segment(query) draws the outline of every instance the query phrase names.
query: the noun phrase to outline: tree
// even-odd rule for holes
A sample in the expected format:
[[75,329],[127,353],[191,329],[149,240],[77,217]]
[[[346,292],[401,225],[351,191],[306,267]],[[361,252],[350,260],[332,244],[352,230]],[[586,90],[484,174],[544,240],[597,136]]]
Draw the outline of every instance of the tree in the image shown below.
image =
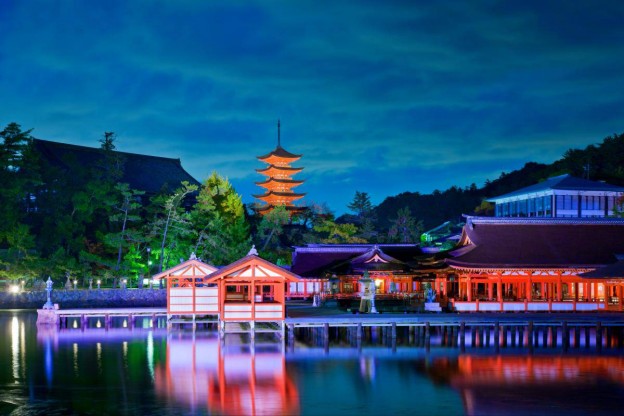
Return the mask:
[[368,194],[369,193],[356,191],[353,201],[347,205],[347,208],[355,213],[358,217],[362,217],[371,211],[373,207]]
[[258,229],[258,235],[263,241],[261,251],[266,250],[270,243],[276,244],[277,238],[282,234],[284,227],[288,223],[290,219],[289,215],[284,206],[276,207],[263,217]]
[[479,206],[477,206],[474,210],[475,215],[484,216],[490,216],[494,215],[495,208],[495,204],[491,203],[484,199]]
[[321,243],[338,244],[366,243],[367,241],[357,236],[358,228],[353,224],[348,223],[338,224],[333,221],[327,219],[314,227],[314,231],[322,235]]
[[0,144],[0,247],[7,247],[6,262],[0,262],[5,267],[0,272],[5,277],[16,278],[30,273],[32,264],[37,259],[32,252],[35,246],[35,240],[30,227],[26,222],[26,214],[29,208],[30,200],[30,189],[33,183],[38,179],[36,174],[33,170],[23,169],[34,162],[34,158],[31,147],[32,138],[30,134],[31,130],[23,131],[18,123],[11,123],[0,132],[1,143]]
[[197,186],[186,181],[182,181],[181,186],[173,194],[166,197],[162,205],[162,215],[155,220],[153,224],[153,234],[156,236],[161,236],[158,273],[162,272],[165,262],[165,247],[173,248],[179,247],[180,239],[192,233],[193,231],[190,220],[189,215],[180,208],[182,201],[190,194],[198,190]]
[[411,215],[411,213],[408,207],[404,207],[397,212],[397,217],[392,222],[392,224],[388,233],[389,242],[410,243],[414,243],[420,241],[420,235],[422,232],[422,221],[416,221]]
[[194,251],[198,256],[215,264],[228,264],[240,258],[248,251],[251,244],[248,225],[245,216],[245,210],[241,197],[235,190],[227,178],[222,177],[214,171],[209,178],[205,180],[200,189],[196,204],[191,212],[191,216],[197,235]]

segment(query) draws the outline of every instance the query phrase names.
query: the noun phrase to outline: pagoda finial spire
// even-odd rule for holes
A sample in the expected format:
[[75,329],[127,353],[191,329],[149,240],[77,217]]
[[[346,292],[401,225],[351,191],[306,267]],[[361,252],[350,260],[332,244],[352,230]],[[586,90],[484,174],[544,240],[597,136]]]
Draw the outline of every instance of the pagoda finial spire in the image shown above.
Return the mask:
[[280,121],[278,118],[277,127],[277,131],[278,147],[281,147],[280,129]]

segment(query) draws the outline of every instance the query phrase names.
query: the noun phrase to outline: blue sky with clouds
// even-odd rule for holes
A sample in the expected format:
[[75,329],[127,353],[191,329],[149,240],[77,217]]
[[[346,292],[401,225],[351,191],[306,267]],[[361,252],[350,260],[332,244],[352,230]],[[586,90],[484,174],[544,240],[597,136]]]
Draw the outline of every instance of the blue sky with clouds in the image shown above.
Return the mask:
[[276,147],[276,119],[282,120],[282,145],[289,151],[305,155],[296,165],[306,167],[299,176],[307,181],[299,189],[310,201],[325,202],[340,215],[357,190],[368,192],[376,205],[387,196],[406,191],[426,193],[456,185],[461,187],[495,178],[530,161],[551,163],[569,148],[600,142],[607,135],[624,132],[624,2],[618,1],[302,1],[115,1],[34,1],[0,0],[0,126],[16,121],[38,138],[97,147],[104,130],[118,133],[118,150],[181,158],[184,167],[200,181],[215,170],[229,178],[248,203],[261,189],[253,184],[263,179],[254,170],[263,166],[254,158]]

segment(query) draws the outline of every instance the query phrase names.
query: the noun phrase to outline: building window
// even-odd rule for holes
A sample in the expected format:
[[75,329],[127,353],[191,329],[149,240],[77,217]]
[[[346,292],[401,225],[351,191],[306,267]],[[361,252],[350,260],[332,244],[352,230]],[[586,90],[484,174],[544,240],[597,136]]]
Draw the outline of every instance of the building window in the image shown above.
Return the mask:
[[543,196],[544,215],[545,216],[550,216],[552,212],[552,201],[550,196],[545,196],[544,198]]

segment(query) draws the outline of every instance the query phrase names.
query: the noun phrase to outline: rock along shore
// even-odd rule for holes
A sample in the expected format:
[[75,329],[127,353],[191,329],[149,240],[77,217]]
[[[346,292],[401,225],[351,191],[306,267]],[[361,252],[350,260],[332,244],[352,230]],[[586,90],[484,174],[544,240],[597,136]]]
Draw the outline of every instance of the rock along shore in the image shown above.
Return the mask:
[[[118,308],[141,307],[167,307],[166,290],[154,289],[104,289],[82,290],[53,290],[51,296],[52,303],[58,304],[61,309],[75,308]],[[0,309],[40,309],[46,303],[46,291],[32,291],[15,294],[6,292],[0,292]]]

